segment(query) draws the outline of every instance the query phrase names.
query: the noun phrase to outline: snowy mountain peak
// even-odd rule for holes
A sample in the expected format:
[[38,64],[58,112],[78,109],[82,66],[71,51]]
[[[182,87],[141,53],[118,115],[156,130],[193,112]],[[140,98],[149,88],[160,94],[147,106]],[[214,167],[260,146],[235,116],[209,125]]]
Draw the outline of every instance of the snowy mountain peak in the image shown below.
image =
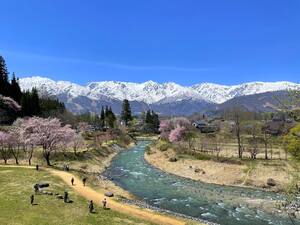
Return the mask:
[[36,76],[34,77],[23,78],[19,81],[22,90],[28,90],[35,87],[42,93],[58,96],[64,94],[71,98],[75,98],[81,96],[87,97],[93,100],[97,100],[105,97],[110,99],[119,100],[127,99],[131,101],[137,101],[144,102],[148,104],[163,102],[171,102],[183,100],[201,100],[214,103],[222,103],[235,97],[290,89],[299,89],[300,85],[298,84],[286,81],[274,82],[251,82],[238,85],[229,86],[210,83],[202,83],[187,87],[171,82],[163,83],[161,84],[150,80],[146,82],[142,83],[125,82],[113,81],[91,82],[84,86],[67,81],[56,81],[43,77]]

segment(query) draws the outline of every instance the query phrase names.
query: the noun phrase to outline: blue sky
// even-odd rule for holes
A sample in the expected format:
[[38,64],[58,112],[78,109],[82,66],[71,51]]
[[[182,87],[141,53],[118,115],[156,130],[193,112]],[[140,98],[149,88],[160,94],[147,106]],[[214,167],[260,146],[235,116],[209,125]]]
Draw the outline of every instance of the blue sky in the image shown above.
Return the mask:
[[25,0],[1,0],[0,26],[0,54],[4,56],[11,72],[15,72],[20,77],[36,75],[45,76],[58,80],[68,80],[82,84],[92,81],[113,80],[140,82],[151,80],[159,82],[172,81],[185,85],[189,85],[202,82],[211,82],[223,84],[234,84],[251,81],[271,81],[286,80],[300,82],[300,1],[296,0],[198,0],[111,0],[107,1],[95,0]]

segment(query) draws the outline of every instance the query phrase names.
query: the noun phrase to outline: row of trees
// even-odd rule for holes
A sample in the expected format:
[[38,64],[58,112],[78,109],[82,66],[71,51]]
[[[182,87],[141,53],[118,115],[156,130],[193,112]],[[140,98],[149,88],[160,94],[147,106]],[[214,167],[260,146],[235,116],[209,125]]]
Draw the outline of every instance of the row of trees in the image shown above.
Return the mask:
[[100,115],[88,113],[83,114],[76,116],[77,123],[84,122],[88,124],[94,128],[96,130],[105,130],[108,128],[115,128],[116,126],[116,121],[117,119],[111,107],[106,106],[101,108]]
[[151,133],[158,134],[159,132],[160,122],[158,114],[157,114],[152,110],[153,111],[149,110],[147,112],[142,114],[141,118],[143,123],[142,130],[143,132],[147,133]]
[[77,149],[83,142],[81,134],[72,129],[70,125],[63,125],[59,119],[53,118],[49,118],[32,117],[25,119],[17,119],[7,132],[0,131],[0,150],[1,156],[6,165],[8,159],[13,156],[17,164],[19,164],[19,156],[23,154],[27,155],[29,165],[31,165],[31,161],[33,154],[34,149],[38,150],[37,146],[42,148],[42,154],[48,166],[51,166],[50,159],[53,152],[58,151],[62,151],[68,148],[73,147],[75,154]]
[[116,117],[114,113],[113,112],[111,107],[106,106],[104,110],[104,107],[102,107],[100,115],[100,119],[101,127],[105,128],[106,127],[113,128],[115,127]]
[[192,126],[190,121],[186,118],[182,117],[168,119],[161,121],[159,130],[161,138],[172,143],[181,143],[181,147],[189,149],[193,153],[197,151],[204,153],[211,153],[219,155],[224,149],[232,149],[232,143],[236,141],[237,145],[237,156],[242,159],[246,155],[255,160],[259,153],[264,153],[264,159],[268,159],[273,157],[273,151],[275,146],[283,149],[285,154],[286,159],[289,151],[294,157],[300,157],[300,150],[299,146],[300,140],[299,136],[300,124],[290,130],[290,132],[285,135],[280,137],[271,135],[266,128],[265,121],[246,120],[242,111],[233,111],[231,115],[233,120],[222,122],[222,129],[217,132],[205,134],[201,133]]

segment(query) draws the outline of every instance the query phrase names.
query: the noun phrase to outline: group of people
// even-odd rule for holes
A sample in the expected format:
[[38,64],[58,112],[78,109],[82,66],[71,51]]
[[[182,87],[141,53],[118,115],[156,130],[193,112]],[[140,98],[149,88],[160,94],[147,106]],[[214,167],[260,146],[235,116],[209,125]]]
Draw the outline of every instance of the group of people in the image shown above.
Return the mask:
[[[69,199],[69,195],[67,191],[65,191],[64,194],[63,199],[65,204],[66,203],[70,203],[71,201]],[[30,197],[30,203],[31,205],[35,205],[34,202],[34,200],[35,198],[33,193]],[[36,193],[36,186],[34,186],[35,190]]]
[[[94,212],[94,205],[93,200],[90,200],[88,208],[89,208],[89,212],[92,213]],[[105,197],[102,202],[103,208],[106,209],[107,203],[107,201]],[[83,186],[87,186],[86,185],[87,178],[85,176],[82,180]],[[74,186],[74,185],[75,180],[73,176],[71,179],[71,185]]]
[[[85,176],[82,180],[83,186],[87,186],[86,185],[87,178]],[[74,185],[75,180],[73,176],[71,179],[71,185],[74,186]]]
[[[90,213],[94,213],[94,205],[93,200],[90,200],[88,208]],[[69,202],[68,201],[68,192],[65,191],[64,193],[64,197],[63,198],[65,203]],[[102,202],[103,208],[106,209],[107,205],[107,201],[105,197]],[[31,195],[30,197],[30,201],[31,205],[34,205],[34,195]],[[85,176],[82,180],[83,186],[87,186],[86,185],[87,178]],[[36,194],[39,190],[37,183],[34,187],[35,191]],[[74,186],[74,185],[75,180],[73,176],[71,179],[71,185]],[[39,170],[39,166],[37,164],[36,166],[36,170]]]
[[[90,200],[89,204],[88,208],[89,206],[89,211],[90,213],[94,213],[94,205],[93,200]],[[105,197],[102,202],[103,208],[106,209],[107,203],[107,201]]]

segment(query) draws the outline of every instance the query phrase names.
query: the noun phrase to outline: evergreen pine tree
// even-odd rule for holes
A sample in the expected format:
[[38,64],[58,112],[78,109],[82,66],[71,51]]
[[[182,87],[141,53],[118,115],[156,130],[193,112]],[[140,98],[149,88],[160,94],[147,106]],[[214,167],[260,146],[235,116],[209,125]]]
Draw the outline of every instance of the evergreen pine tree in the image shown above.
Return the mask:
[[15,73],[13,73],[13,77],[11,81],[10,90],[10,95],[13,99],[19,103],[21,102],[22,93],[17,79],[15,75]]
[[107,124],[110,128],[114,128],[115,126],[116,117],[114,113],[113,112],[111,107],[109,107],[106,113],[106,118]]
[[0,94],[6,96],[10,96],[10,84],[8,78],[9,73],[8,72],[4,58],[1,55],[0,57]]
[[156,114],[153,110],[152,112],[152,118],[153,132],[155,133],[159,133],[159,130],[160,122],[158,114]]
[[151,112],[149,109],[146,113],[145,119],[145,123],[147,124],[151,124],[152,120],[152,117]]
[[39,115],[40,113],[40,106],[38,92],[36,88],[33,88],[30,96],[30,103],[32,114],[33,115]]
[[106,118],[109,114],[109,108],[106,104],[105,109],[105,116]]
[[159,119],[158,115],[153,111],[148,110],[144,118],[144,128],[143,128],[145,132],[150,133],[158,133],[159,129],[160,122]]
[[104,128],[105,124],[105,114],[104,107],[102,106],[100,115],[101,127]]
[[23,93],[21,100],[22,115],[23,117],[26,116],[32,116],[31,110],[30,106],[31,107],[29,103],[30,101],[30,95],[31,95],[29,91],[25,91],[27,92]]
[[128,125],[129,121],[131,121],[132,120],[131,109],[129,101],[126,99],[124,99],[123,102],[121,115],[121,119],[124,121],[126,126]]

